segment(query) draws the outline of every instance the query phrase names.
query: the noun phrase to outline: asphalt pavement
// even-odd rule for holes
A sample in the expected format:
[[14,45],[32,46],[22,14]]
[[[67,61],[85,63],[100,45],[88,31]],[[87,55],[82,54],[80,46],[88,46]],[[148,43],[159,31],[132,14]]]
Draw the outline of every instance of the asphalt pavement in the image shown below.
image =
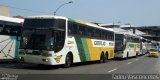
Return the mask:
[[56,66],[41,66],[34,64],[19,63],[13,62],[6,62],[0,63],[0,74],[9,74],[26,75],[53,75],[62,74],[79,75],[79,74],[83,75],[88,74],[95,75],[102,75],[107,74],[105,75],[110,75],[110,76],[114,74],[160,74],[160,56],[159,58],[153,57],[149,57],[146,55],[142,56],[141,56],[134,58],[130,58],[126,60],[120,59],[116,59],[110,60],[105,63],[92,62],[78,63],[72,65],[72,67],[68,68],[62,68],[64,67],[60,65]]

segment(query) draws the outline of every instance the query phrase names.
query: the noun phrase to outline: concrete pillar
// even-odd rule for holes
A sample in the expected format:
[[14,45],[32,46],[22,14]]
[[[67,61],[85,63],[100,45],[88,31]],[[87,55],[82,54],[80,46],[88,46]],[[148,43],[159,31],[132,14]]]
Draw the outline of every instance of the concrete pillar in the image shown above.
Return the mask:
[[4,5],[0,5],[0,16],[5,16],[10,17],[10,8],[9,7]]

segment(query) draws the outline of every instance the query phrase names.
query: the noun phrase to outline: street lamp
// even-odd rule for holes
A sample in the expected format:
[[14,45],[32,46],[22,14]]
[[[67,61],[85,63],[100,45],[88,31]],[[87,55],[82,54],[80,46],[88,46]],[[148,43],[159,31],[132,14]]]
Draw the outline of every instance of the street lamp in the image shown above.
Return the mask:
[[54,15],[56,15],[57,11],[62,7],[67,4],[70,4],[74,2],[72,1],[68,1],[70,2],[67,2],[61,5],[54,11]]

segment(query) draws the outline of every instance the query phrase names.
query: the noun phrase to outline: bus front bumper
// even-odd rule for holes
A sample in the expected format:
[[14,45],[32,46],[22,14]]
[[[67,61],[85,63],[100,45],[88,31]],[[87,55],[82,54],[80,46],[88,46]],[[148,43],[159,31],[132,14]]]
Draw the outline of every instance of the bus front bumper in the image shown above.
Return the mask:
[[118,58],[124,58],[123,53],[124,52],[120,51],[114,54],[116,55],[113,57]]
[[55,57],[48,57],[38,56],[34,55],[36,56],[32,55],[22,55],[19,57],[20,59],[19,58],[20,62],[30,63],[37,64],[51,65],[59,65],[60,63],[59,62],[61,61],[57,62],[54,58]]

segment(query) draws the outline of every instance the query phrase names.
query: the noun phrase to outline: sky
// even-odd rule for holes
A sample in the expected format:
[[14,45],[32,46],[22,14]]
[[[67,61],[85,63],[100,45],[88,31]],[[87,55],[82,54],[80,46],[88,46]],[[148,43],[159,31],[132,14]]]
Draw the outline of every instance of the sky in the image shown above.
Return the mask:
[[[160,0],[71,0],[74,2],[71,4],[67,4],[62,7],[58,10],[56,15],[68,17],[72,18],[79,19],[92,22],[103,23],[112,23],[129,24],[139,26],[160,26]],[[71,1],[69,0],[0,0],[0,5],[6,5],[11,7],[11,15],[14,16],[18,15],[25,16],[44,15],[53,15],[55,10],[62,4]],[[21,10],[23,9],[28,9],[26,10]],[[16,9],[19,8],[21,9]],[[32,12],[35,11],[37,12]]]

